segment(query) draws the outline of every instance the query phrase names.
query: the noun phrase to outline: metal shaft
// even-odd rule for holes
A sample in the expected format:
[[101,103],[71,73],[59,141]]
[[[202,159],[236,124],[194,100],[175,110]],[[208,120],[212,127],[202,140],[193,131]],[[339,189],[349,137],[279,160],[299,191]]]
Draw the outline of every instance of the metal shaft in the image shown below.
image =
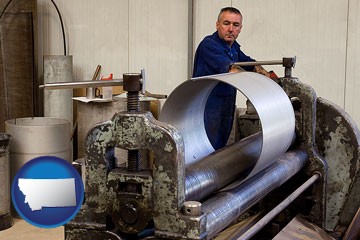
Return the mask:
[[207,215],[207,219],[206,230],[207,228],[209,239],[233,222],[238,217],[270,192],[284,183],[291,177],[297,173],[305,164],[308,158],[307,153],[300,150],[299,150],[286,153],[277,159],[277,161],[267,168],[261,171],[240,185],[231,189],[219,193],[202,204],[202,209]]
[[232,65],[239,66],[248,66],[267,65],[281,65],[286,68],[294,68],[296,63],[296,57],[285,57],[281,60],[274,60],[264,61],[246,62],[237,62],[232,64]]
[[255,164],[260,155],[262,144],[262,133],[257,133],[229,146],[219,150],[202,159],[202,160],[190,165],[186,169],[185,192],[186,200],[199,201],[201,200],[210,194],[220,189],[231,182],[241,178],[244,179]]
[[231,65],[240,66],[249,66],[266,65],[281,65],[283,64],[283,60],[272,60],[268,61],[263,61],[247,62],[236,62]]
[[123,84],[123,79],[112,79],[114,80],[109,80],[105,81],[101,80],[81,81],[75,82],[66,82],[50,83],[38,86],[40,87],[38,88],[44,88],[49,90],[56,89],[66,89],[83,88],[94,87],[113,86],[122,86]]
[[267,214],[254,225],[247,231],[236,240],[245,240],[249,239],[255,235],[258,232],[268,223],[282,211],[302,193],[319,179],[320,175],[316,173],[298,188],[289,196]]

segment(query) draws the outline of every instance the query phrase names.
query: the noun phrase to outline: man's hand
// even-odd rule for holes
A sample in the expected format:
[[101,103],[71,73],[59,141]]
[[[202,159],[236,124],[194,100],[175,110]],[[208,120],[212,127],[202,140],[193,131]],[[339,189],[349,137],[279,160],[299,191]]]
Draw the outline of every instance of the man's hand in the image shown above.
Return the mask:
[[[266,70],[260,65],[256,65],[255,67],[254,65],[254,72],[261,74],[267,77],[272,79],[273,80],[278,83],[279,79],[277,75],[272,71],[269,72]],[[232,65],[230,68],[229,73],[245,72],[245,70],[241,67],[236,65]]]
[[234,65],[231,65],[230,68],[229,73],[232,73],[245,72],[245,71],[242,67]]
[[269,72],[264,69],[261,65],[258,65],[254,67],[254,72],[261,74],[270,78],[271,77]]
[[264,69],[261,65],[257,65],[259,66],[255,66],[255,72],[256,72],[260,74],[264,75],[275,81],[275,82],[279,84],[279,79],[277,75],[273,71],[269,71],[269,72]]

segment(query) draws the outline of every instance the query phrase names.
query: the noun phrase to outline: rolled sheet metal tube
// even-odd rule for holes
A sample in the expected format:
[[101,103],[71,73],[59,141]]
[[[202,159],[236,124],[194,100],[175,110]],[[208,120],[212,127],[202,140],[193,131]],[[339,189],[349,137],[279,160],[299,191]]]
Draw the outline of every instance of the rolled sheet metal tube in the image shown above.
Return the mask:
[[[73,120],[73,91],[69,89],[60,92],[58,91],[48,90],[44,91],[44,117],[62,118],[70,121],[71,127]],[[65,79],[70,83],[73,79],[73,59],[71,55],[64,56],[62,55],[49,55],[44,57],[44,80],[45,84],[57,84],[60,80]]]
[[291,177],[297,173],[305,164],[308,158],[307,153],[300,150],[287,152],[276,160],[277,161],[267,168],[259,172],[240,185],[231,189],[219,193],[202,204],[202,211],[207,214],[207,221],[206,230],[207,228],[209,239],[222,230],[248,209],[260,200],[270,192],[284,183]]
[[201,200],[210,194],[220,189],[230,183],[236,180],[245,178],[251,169],[252,169],[260,155],[262,144],[262,137],[261,133],[257,133],[246,138],[238,142],[214,152],[200,161],[190,165],[186,169],[185,192],[186,200],[200,201]]
[[260,118],[262,130],[262,145],[259,157],[247,177],[252,176],[266,167],[272,164],[275,159],[286,152],[294,137],[295,131],[295,115],[289,98],[281,87],[272,80],[262,75],[249,72],[243,72],[239,73],[215,75],[191,79],[178,86],[168,97],[162,109],[159,120],[173,126],[179,130],[184,140],[185,150],[185,164],[188,166],[199,161],[214,151],[206,132],[204,124],[204,116],[205,106],[209,95],[215,86],[220,82],[227,83],[242,92],[251,102],[254,106]]

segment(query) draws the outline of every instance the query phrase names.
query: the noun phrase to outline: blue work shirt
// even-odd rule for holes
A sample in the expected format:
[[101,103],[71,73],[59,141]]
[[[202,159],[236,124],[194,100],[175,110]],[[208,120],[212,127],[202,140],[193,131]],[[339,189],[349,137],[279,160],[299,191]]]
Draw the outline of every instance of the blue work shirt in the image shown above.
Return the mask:
[[[230,48],[226,42],[219,38],[217,31],[211,35],[205,37],[196,50],[194,62],[193,77],[197,77],[224,73],[228,72],[231,64],[235,62],[250,62],[255,60],[248,56],[243,53],[240,49],[240,45],[235,41]],[[255,67],[251,66],[242,67],[247,71],[253,71]]]
[[[218,149],[225,146],[230,135],[234,116],[236,96],[236,89],[229,85],[221,82],[220,82],[214,87],[207,100],[204,115],[204,122],[207,135],[214,149]],[[230,48],[219,36],[217,32],[216,32],[211,35],[205,37],[196,50],[194,62],[193,77],[197,77],[225,73],[229,72],[230,65],[235,62],[256,61],[243,53],[240,49],[240,45],[235,41]],[[250,71],[254,71],[254,66],[245,66],[243,70]]]

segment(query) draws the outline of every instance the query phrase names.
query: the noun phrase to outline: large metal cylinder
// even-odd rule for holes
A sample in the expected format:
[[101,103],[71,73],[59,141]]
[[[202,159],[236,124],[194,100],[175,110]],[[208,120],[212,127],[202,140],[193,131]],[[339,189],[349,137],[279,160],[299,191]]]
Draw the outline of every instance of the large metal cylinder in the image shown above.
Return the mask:
[[295,131],[295,116],[292,105],[289,98],[281,87],[272,80],[262,75],[249,72],[240,72],[242,73],[213,75],[189,80],[180,85],[170,94],[163,107],[160,117],[160,121],[167,123],[177,128],[180,132],[184,140],[185,148],[185,162],[186,166],[196,163],[214,151],[206,132],[204,124],[204,116],[205,106],[209,95],[215,86],[220,82],[227,83],[242,92],[254,106],[261,122],[262,132],[262,145],[260,150],[260,154],[253,167],[248,173],[247,177],[254,175],[266,167],[272,164],[277,157],[286,152],[294,139]]
[[[44,89],[44,116],[47,117],[60,118],[69,120],[72,124],[73,118],[73,89],[54,90],[50,90]],[[44,56],[44,83],[73,82],[73,65],[72,56],[68,55],[67,56],[61,55],[50,55],[48,56]]]
[[10,144],[11,179],[11,181],[18,171],[26,162],[36,157],[43,156],[56,156],[71,162],[71,150],[70,146],[71,130],[70,121],[65,119],[40,117],[33,118],[22,118],[7,120],[5,124],[6,133],[12,135],[12,140]]
[[0,133],[0,181],[1,185],[0,190],[0,230],[7,229],[13,225],[13,221],[10,212],[10,176],[9,153],[9,148],[11,137],[11,135],[3,133]]

